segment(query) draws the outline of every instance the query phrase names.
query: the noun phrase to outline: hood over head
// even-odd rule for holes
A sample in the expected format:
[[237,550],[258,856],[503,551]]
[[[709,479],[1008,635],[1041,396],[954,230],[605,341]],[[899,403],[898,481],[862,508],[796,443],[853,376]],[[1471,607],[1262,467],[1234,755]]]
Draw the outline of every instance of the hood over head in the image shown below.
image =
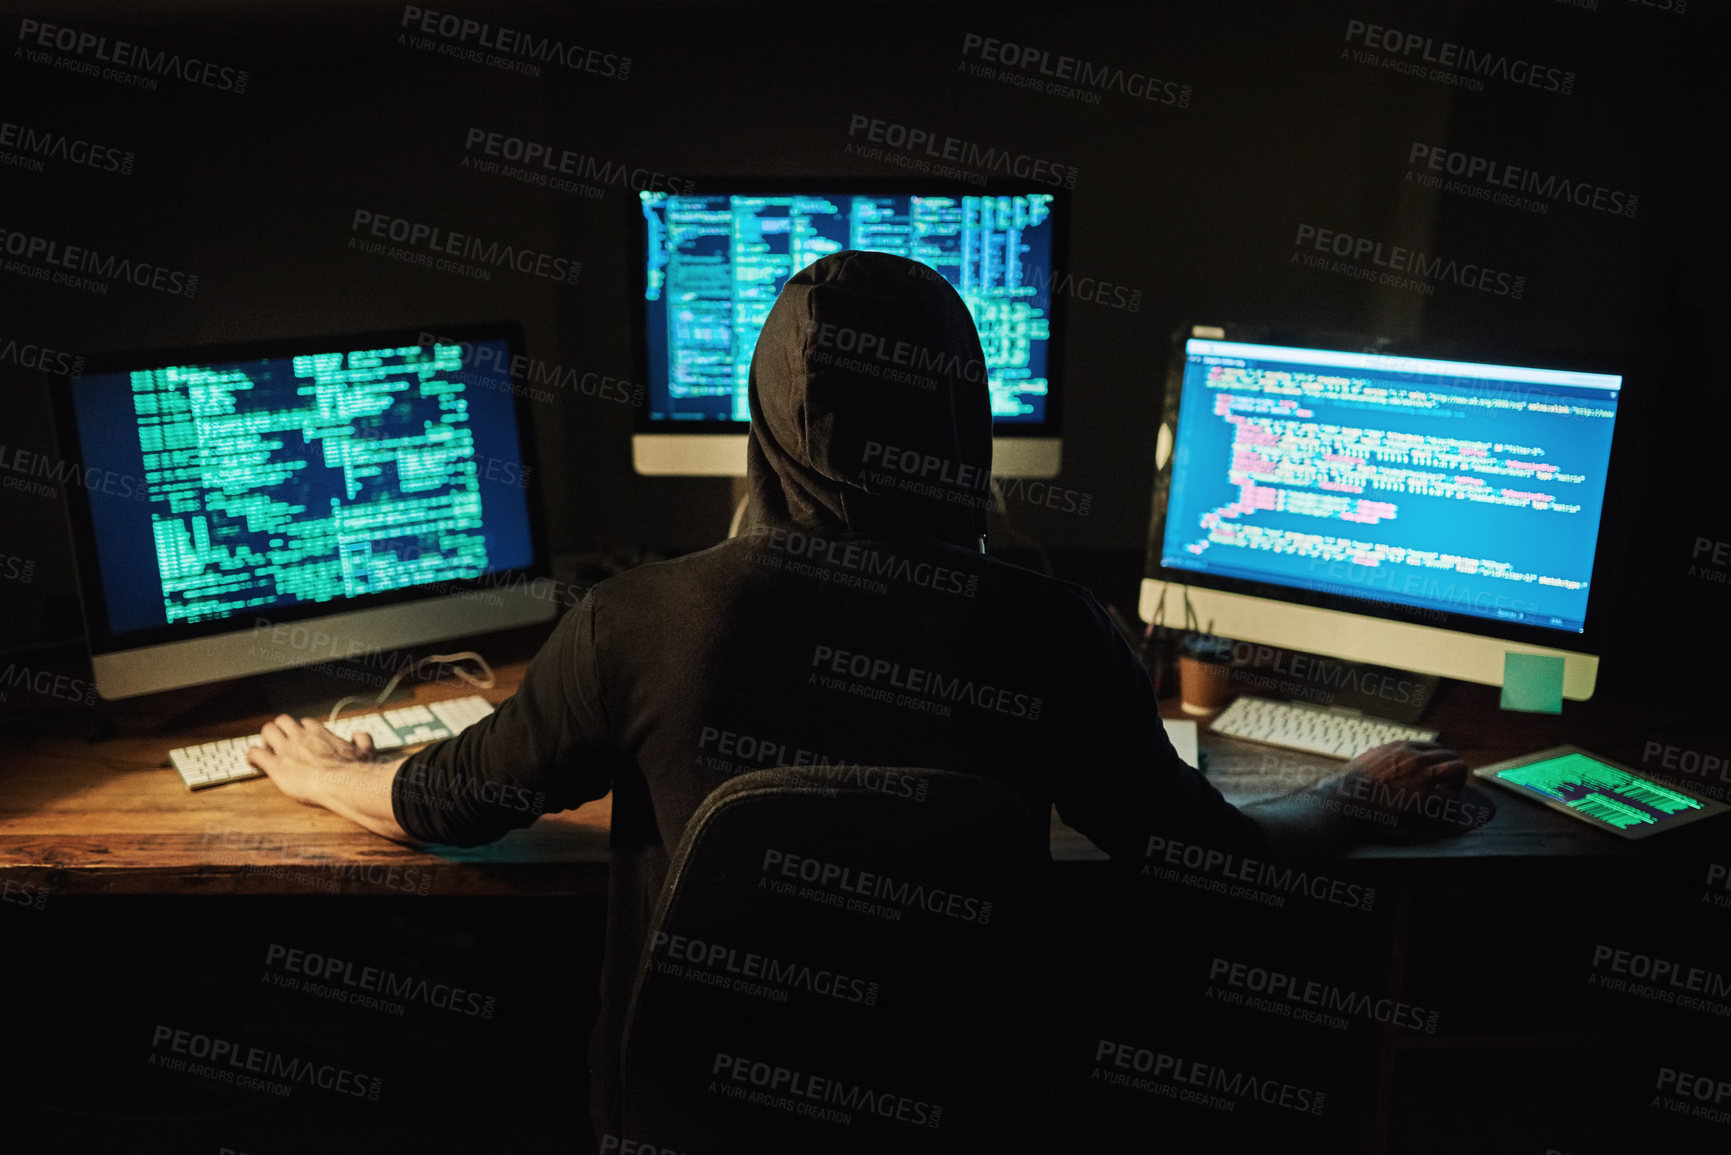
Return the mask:
[[788,279],[763,326],[750,366],[748,475],[754,523],[832,534],[855,533],[885,539],[922,536],[977,549],[991,500],[992,421],[984,355],[969,309],[949,283],[929,267],[895,255],[846,250],[822,258]]

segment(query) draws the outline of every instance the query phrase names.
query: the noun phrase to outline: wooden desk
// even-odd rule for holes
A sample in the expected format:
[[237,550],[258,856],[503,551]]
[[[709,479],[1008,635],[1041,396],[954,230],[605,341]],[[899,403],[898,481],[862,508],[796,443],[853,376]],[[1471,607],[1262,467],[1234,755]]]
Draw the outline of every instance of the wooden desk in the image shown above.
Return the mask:
[[[294,804],[263,778],[190,793],[166,762],[169,748],[259,729],[270,716],[262,712],[236,722],[176,727],[172,733],[134,733],[97,743],[58,738],[0,747],[0,878],[57,893],[565,895],[596,895],[604,892],[611,797],[541,820],[488,846],[426,853],[390,843],[322,809]],[[1420,863],[1449,859],[1613,858],[1632,855],[1699,855],[1728,841],[1730,819],[1721,817],[1642,843],[1624,842],[1487,784],[1477,786],[1497,811],[1488,825],[1452,838],[1410,845],[1367,843],[1348,851],[1349,858]],[[1433,708],[1428,722],[1474,766],[1569,741],[1637,766],[1645,727],[1609,702],[1567,703],[1561,716],[1514,714],[1498,710],[1495,688],[1453,683]],[[1339,763],[1204,733],[1210,777],[1229,799],[1241,804],[1299,789],[1338,769]],[[1052,848],[1058,861],[1099,861],[1104,855],[1054,817]],[[513,693],[527,663],[520,661],[497,668],[498,685],[484,696],[497,703]],[[416,686],[416,703],[463,695],[467,689],[450,682]],[[138,713],[133,731],[154,727]],[[1174,700],[1165,709],[1173,717],[1183,716]]]
[[[298,805],[262,777],[190,793],[167,761],[168,749],[259,730],[272,715],[261,713],[231,723],[178,729],[171,734],[129,735],[95,743],[66,738],[45,738],[0,749],[0,878],[60,894],[176,893],[180,894],[511,895],[597,895],[605,886],[611,795],[572,812],[553,814],[488,846],[426,853],[391,843],[320,807]],[[496,667],[497,685],[481,695],[497,704],[515,691],[527,662]],[[457,682],[416,685],[412,701],[422,703],[475,693]]]
[[[1685,719],[1656,720],[1647,710],[1626,707],[1610,698],[1565,703],[1561,715],[1531,714],[1501,710],[1499,688],[1458,682],[1445,684],[1441,699],[1428,710],[1424,725],[1439,732],[1439,741],[1460,752],[1471,769],[1562,744],[1573,744],[1640,770],[1643,741],[1657,732],[1682,733]],[[1496,811],[1489,823],[1451,838],[1413,844],[1365,842],[1346,853],[1349,859],[1385,859],[1608,858],[1696,855],[1731,838],[1731,816],[1723,815],[1648,839],[1631,842],[1595,828],[1476,777],[1468,783]],[[1266,749],[1230,739],[1212,738],[1210,775],[1226,797],[1239,804],[1305,785],[1306,765],[1331,774],[1340,763],[1294,755],[1285,774],[1260,771]]]
[[[1489,822],[1451,836],[1420,842],[1367,841],[1348,849],[1342,857],[1354,860],[1415,864],[1452,860],[1547,859],[1614,859],[1634,857],[1697,857],[1721,852],[1731,840],[1731,815],[1722,815],[1646,840],[1629,842],[1483,781],[1471,778],[1468,805],[1490,805],[1496,811]],[[1423,723],[1440,734],[1438,740],[1460,752],[1471,769],[1569,742],[1639,769],[1644,742],[1657,733],[1669,735],[1691,733],[1686,719],[1655,720],[1644,711],[1625,708],[1612,701],[1565,702],[1560,716],[1502,711],[1499,688],[1466,683],[1446,683]],[[1204,724],[1200,738],[1210,779],[1228,800],[1240,806],[1300,790],[1340,770],[1340,761],[1255,744],[1210,733]],[[1066,861],[1103,860],[1105,855],[1053,816],[1053,858]],[[1189,718],[1173,698],[1162,704],[1162,714],[1170,718]]]

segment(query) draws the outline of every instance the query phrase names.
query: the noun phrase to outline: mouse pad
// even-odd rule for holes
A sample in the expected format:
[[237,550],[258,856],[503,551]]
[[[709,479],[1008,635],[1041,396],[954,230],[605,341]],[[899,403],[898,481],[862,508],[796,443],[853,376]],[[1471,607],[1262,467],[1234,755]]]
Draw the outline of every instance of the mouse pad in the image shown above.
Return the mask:
[[1460,836],[1482,827],[1492,819],[1496,812],[1496,802],[1487,792],[1470,783],[1460,787],[1456,804],[1434,818],[1417,812],[1400,814],[1398,824],[1386,825],[1361,818],[1360,836],[1363,841],[1391,845],[1416,845]]

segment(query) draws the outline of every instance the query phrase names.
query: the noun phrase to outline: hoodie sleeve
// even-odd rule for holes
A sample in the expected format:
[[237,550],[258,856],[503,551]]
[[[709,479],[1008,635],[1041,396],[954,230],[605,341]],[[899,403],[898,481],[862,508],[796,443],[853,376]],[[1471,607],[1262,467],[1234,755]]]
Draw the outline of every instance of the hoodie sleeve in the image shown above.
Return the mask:
[[1154,838],[1242,856],[1266,857],[1268,843],[1259,826],[1227,801],[1207,778],[1181,760],[1165,731],[1146,668],[1092,597],[1088,599],[1097,624],[1090,669],[1095,674],[1085,737],[1057,775],[1052,794],[1060,817],[1123,866],[1146,861]]
[[595,647],[595,601],[593,593],[563,619],[529,665],[518,691],[492,714],[454,737],[434,744],[410,756],[399,769],[392,784],[393,813],[399,826],[417,841],[470,847],[493,841],[514,829],[530,826],[541,813],[574,808],[608,793],[613,756],[601,697]]

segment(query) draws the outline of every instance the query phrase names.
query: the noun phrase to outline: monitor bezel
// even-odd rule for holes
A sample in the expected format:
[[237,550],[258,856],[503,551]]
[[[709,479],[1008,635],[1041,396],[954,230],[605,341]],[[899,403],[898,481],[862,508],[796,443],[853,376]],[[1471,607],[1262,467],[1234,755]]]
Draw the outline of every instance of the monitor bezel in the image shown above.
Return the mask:
[[[180,622],[117,633],[111,627],[87,485],[69,484],[67,507],[70,533],[89,650],[93,657],[130,652],[148,647],[252,631],[257,618],[266,618],[275,625],[449,597],[549,577],[551,572],[532,416],[527,390],[512,389],[520,466],[527,471],[524,485],[531,553],[530,566],[494,571],[480,578],[447,580],[369,595],[254,609],[246,621],[234,615],[198,622]],[[50,387],[61,460],[87,476],[72,392],[80,379],[106,373],[163,367],[195,360],[219,362],[305,354],[313,344],[323,353],[334,349],[422,345],[422,335],[435,334],[444,342],[506,341],[510,364],[525,351],[522,329],[515,321],[443,324],[331,334],[318,333],[210,344],[88,354],[78,372],[56,375]]]
[[[1064,272],[1068,258],[1070,202],[1067,188],[1027,181],[988,180],[985,185],[942,179],[914,180],[904,177],[853,176],[783,177],[711,175],[692,176],[683,191],[652,190],[680,196],[825,193],[847,192],[868,195],[1014,195],[1040,192],[1052,194],[1052,269]],[[1039,422],[993,420],[993,439],[1039,438],[1061,440],[1063,421],[1065,335],[1069,304],[1065,295],[1052,290],[1049,294],[1047,361],[1048,390],[1045,417]],[[648,312],[646,299],[648,230],[640,195],[628,201],[633,220],[628,235],[627,267],[629,272],[632,310],[634,380],[643,382],[650,396],[655,386],[649,379]],[[750,421],[655,419],[647,395],[645,404],[634,412],[634,433],[678,436],[745,437]]]
[[1613,496],[1619,483],[1621,421],[1615,424],[1582,632],[1503,621],[1426,606],[1398,604],[1187,569],[1167,568],[1162,559],[1172,475],[1177,458],[1176,436],[1186,360],[1186,342],[1192,338],[1498,365],[1608,374],[1622,377],[1618,408],[1620,418],[1629,385],[1627,375],[1586,353],[1501,348],[1486,342],[1439,339],[1399,339],[1359,332],[1291,326],[1233,324],[1219,325],[1183,324],[1172,335],[1162,419],[1173,435],[1172,453],[1156,470],[1144,572],[1146,581],[1198,587],[1458,633],[1500,639],[1591,656],[1603,653],[1609,631],[1605,624],[1606,575],[1609,568]]

